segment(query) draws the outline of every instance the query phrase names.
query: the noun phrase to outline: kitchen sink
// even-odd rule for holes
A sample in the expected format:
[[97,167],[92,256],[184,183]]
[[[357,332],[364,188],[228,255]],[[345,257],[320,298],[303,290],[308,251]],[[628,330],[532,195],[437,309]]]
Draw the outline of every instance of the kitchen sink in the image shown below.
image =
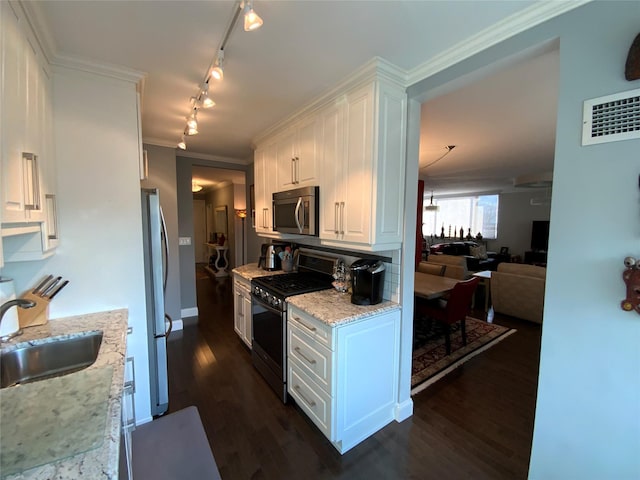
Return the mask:
[[103,337],[102,331],[92,331],[70,338],[52,339],[47,343],[27,346],[0,352],[0,388],[10,387],[19,384],[42,380],[75,372],[83,369],[93,364],[97,357]]

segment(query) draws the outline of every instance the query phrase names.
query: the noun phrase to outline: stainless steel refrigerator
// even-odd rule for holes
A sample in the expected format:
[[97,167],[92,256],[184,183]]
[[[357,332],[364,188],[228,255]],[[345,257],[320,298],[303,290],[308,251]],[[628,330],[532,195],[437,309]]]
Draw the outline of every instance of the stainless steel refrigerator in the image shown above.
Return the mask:
[[171,329],[171,319],[165,312],[164,300],[167,276],[168,256],[168,246],[165,223],[159,200],[159,191],[155,189],[142,189],[142,210],[144,253],[145,285],[147,313],[149,359],[149,369],[151,401],[151,412],[153,416],[162,415],[168,410],[167,348],[166,341]]

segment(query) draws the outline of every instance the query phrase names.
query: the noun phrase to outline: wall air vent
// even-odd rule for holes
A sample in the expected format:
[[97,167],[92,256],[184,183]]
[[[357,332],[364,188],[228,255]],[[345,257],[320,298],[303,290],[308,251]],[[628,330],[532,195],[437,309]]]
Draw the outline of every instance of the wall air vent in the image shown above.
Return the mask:
[[583,109],[583,128],[582,145],[586,145],[640,138],[640,89],[628,91],[585,101]]

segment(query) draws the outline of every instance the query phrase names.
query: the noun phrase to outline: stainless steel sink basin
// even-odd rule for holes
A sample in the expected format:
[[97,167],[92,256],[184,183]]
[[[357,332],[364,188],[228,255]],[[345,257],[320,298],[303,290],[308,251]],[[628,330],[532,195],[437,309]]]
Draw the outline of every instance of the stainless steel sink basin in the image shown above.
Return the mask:
[[81,336],[56,340],[46,343],[18,348],[14,350],[0,352],[0,388],[10,387],[15,385],[67,374],[84,369],[95,362],[102,341],[103,333],[99,331],[91,331]]

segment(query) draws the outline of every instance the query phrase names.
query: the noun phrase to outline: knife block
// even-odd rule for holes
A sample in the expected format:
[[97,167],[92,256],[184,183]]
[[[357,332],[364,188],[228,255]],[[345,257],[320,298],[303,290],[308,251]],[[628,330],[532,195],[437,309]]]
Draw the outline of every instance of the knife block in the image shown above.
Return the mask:
[[49,313],[49,300],[33,294],[31,292],[23,293],[20,298],[30,300],[36,303],[36,306],[26,309],[17,307],[18,311],[19,322],[20,328],[24,328],[41,325],[48,323]]

